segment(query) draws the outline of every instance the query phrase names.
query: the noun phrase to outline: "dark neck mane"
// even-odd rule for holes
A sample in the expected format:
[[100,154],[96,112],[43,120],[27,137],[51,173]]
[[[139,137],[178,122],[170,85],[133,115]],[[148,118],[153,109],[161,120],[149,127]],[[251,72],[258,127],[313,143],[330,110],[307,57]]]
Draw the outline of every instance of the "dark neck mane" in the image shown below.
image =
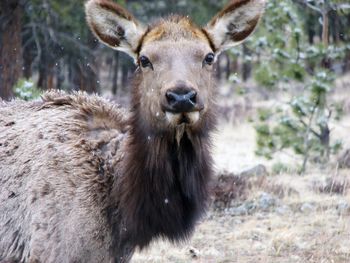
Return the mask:
[[142,248],[148,245],[153,238],[160,237],[165,237],[172,241],[185,240],[192,232],[195,222],[204,213],[208,199],[208,185],[211,173],[211,159],[208,149],[209,140],[207,131],[195,134],[184,134],[178,145],[173,132],[151,133],[149,128],[141,126],[140,113],[136,110],[132,119],[130,136],[121,179],[118,184],[119,208],[127,230],[128,242]]

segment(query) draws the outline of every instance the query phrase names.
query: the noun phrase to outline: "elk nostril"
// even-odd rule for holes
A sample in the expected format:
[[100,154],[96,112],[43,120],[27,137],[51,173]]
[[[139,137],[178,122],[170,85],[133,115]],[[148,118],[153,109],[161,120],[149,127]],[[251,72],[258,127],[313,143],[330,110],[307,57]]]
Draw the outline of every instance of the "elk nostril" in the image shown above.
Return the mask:
[[171,104],[175,103],[178,99],[178,95],[173,92],[168,91],[166,94],[166,97],[169,104]]
[[189,94],[188,92],[187,98],[188,96],[188,99],[191,103],[196,104],[197,92],[193,91],[192,90]]

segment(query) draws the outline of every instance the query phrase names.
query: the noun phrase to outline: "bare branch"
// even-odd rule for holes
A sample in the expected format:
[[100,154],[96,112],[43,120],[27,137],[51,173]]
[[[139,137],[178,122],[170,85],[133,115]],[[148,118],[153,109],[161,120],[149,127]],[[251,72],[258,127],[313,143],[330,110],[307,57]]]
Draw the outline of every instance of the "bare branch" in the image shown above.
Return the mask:
[[304,2],[306,5],[306,6],[315,11],[322,14],[323,13],[321,9],[311,4],[309,0],[304,0]]
[[[27,25],[32,28],[34,36],[34,39],[37,40],[39,39],[37,35],[37,30],[38,28],[43,35],[47,34],[49,35],[51,40],[56,44],[60,46],[63,44],[58,40],[65,40],[71,43],[84,52],[85,52],[90,55],[93,53],[90,49],[90,48],[83,44],[74,37],[65,32],[60,32],[56,31],[51,27],[38,23],[32,22]],[[39,43],[39,48],[40,46],[40,42],[39,40],[38,44],[36,40],[37,47]],[[52,34],[56,37],[52,38],[51,39]]]
[[340,4],[335,4],[336,11],[337,10],[339,10],[350,9],[350,4],[344,3]]
[[57,36],[58,35],[63,38],[70,42],[76,46],[80,48],[80,50],[82,50],[88,53],[88,54],[92,54],[94,52],[88,48],[88,47],[84,45],[79,41],[75,38],[66,33],[62,32],[57,32]]
[[[321,138],[321,135],[315,131],[315,130],[310,127],[311,134],[312,132],[317,138]],[[303,125],[305,128],[308,128],[308,124],[307,123],[306,124],[304,120],[300,119],[299,120]]]
[[293,1],[301,5],[306,6],[313,10],[314,11],[318,12],[318,13],[322,14],[322,10],[316,6],[311,4],[310,1],[311,0],[295,0]]

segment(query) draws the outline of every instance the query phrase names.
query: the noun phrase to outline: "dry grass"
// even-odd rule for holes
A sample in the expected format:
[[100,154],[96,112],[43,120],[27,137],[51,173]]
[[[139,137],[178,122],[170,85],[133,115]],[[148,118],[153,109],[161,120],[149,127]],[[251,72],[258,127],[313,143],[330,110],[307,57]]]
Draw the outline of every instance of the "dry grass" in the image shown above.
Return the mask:
[[[348,216],[340,216],[332,211],[319,211],[311,214],[302,214],[297,212],[290,215],[283,216],[272,213],[268,214],[257,214],[252,216],[238,217],[212,215],[199,225],[194,236],[188,244],[175,247],[165,242],[159,242],[153,245],[150,249],[134,256],[133,262],[240,262],[308,262],[350,262],[350,229]],[[193,258],[190,252],[193,248],[198,252],[197,257]]]
[[238,199],[245,199],[247,195],[248,185],[248,181],[243,177],[235,175],[231,173],[223,173],[218,175],[218,177],[214,180],[214,184],[211,188],[211,193],[213,201],[213,209],[217,208],[219,209],[225,208],[230,206],[232,202],[236,201]]

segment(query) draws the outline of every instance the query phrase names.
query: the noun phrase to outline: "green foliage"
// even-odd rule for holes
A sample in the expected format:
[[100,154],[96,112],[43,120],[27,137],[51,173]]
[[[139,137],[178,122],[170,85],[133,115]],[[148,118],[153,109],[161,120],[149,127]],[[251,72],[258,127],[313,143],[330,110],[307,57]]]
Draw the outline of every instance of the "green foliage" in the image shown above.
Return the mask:
[[[290,83],[294,86],[298,85],[302,87],[300,94],[291,98],[285,110],[259,110],[259,123],[255,126],[257,134],[257,147],[256,154],[271,159],[276,152],[286,149],[291,149],[294,153],[303,157],[302,172],[305,170],[307,162],[311,160],[324,164],[328,161],[330,154],[336,153],[341,147],[341,141],[331,142],[329,124],[331,119],[341,119],[341,108],[338,104],[329,105],[328,96],[332,89],[336,75],[329,69],[328,63],[344,59],[345,54],[348,49],[347,45],[333,45],[326,46],[321,43],[311,43],[304,37],[305,27],[310,26],[305,22],[311,22],[301,16],[305,11],[301,12],[292,1],[282,1],[272,0],[268,2],[262,28],[258,33],[249,43],[250,50],[255,50],[256,63],[259,65],[254,68],[254,78],[261,86],[273,90],[278,89],[282,83]],[[320,2],[319,8],[323,8]]]
[[276,71],[272,70],[270,66],[268,64],[264,63],[256,67],[254,74],[254,77],[255,79],[258,83],[266,88],[273,89],[275,86],[278,80],[278,76],[276,73]]
[[134,0],[128,1],[128,9],[134,13],[137,18],[145,22],[148,22],[155,17],[160,17],[176,13],[181,15],[190,16],[197,24],[204,25],[210,21],[208,20],[216,14],[227,2],[226,0],[180,0],[182,1],[174,0],[143,0],[145,1]]
[[273,114],[274,113],[270,110],[272,109],[265,108],[262,108],[258,109],[258,116],[259,120],[263,122],[264,121],[268,120]]
[[286,164],[281,162],[277,162],[273,164],[272,169],[272,173],[276,175],[278,175],[284,173],[290,173],[295,171],[296,170],[290,167]]
[[41,94],[41,91],[37,88],[32,80],[24,79],[20,79],[17,83],[14,88],[15,96],[18,98],[28,101],[39,98]]
[[326,96],[331,89],[331,85],[333,80],[333,75],[325,71],[317,73],[311,80],[310,84],[305,92],[301,95],[293,98],[289,103],[289,107],[286,111],[275,110],[274,112],[263,110],[259,110],[259,119],[260,123],[256,126],[257,138],[257,149],[256,154],[272,160],[273,154],[284,149],[292,149],[296,155],[300,155],[304,158],[310,159],[322,163],[327,162],[330,154],[336,154],[341,148],[341,141],[337,141],[333,143],[330,142],[330,132],[328,125],[331,116],[331,112],[338,112],[337,105],[327,105]]
[[302,25],[295,8],[291,1],[282,1],[272,0],[267,3],[266,11],[262,21],[263,25],[259,27],[258,33],[254,35],[248,43],[250,49],[257,58],[255,62],[258,65],[254,67],[254,76],[257,82],[262,86],[270,89],[274,89],[280,81],[289,82],[292,78],[293,80],[304,81],[305,69],[300,57],[300,42],[303,38],[303,34]]

